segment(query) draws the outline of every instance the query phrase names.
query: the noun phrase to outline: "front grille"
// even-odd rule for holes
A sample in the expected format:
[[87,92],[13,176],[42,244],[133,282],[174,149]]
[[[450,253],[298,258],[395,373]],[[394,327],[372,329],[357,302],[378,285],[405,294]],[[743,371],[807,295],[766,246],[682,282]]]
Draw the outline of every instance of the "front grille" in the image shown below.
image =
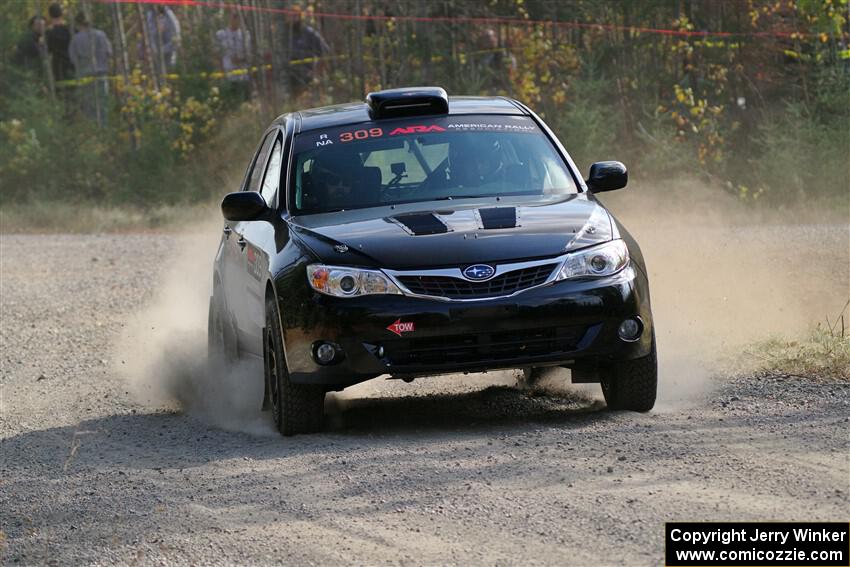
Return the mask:
[[411,275],[399,276],[398,280],[413,294],[433,296],[455,299],[468,299],[494,297],[509,295],[525,289],[539,285],[545,282],[557,265],[553,263],[510,271],[484,282],[474,282],[454,277],[447,276]]
[[471,334],[390,340],[383,343],[386,359],[393,366],[438,366],[469,363],[479,363],[483,366],[501,361],[565,353],[576,350],[576,346],[586,332],[584,327],[574,326],[508,331],[480,334]]

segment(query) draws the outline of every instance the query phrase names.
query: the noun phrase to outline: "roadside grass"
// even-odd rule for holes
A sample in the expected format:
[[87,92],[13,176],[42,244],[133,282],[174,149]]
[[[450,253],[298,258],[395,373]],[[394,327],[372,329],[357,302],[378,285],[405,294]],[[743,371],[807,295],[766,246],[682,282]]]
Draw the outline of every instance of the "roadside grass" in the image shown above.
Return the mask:
[[32,202],[24,204],[0,206],[0,234],[18,233],[104,233],[177,230],[217,216],[217,203],[210,202],[192,205],[163,205],[147,208],[140,208],[129,206],[103,206],[88,204],[78,204],[55,202]]
[[845,313],[850,305],[850,299],[835,321],[818,324],[807,336],[796,340],[773,338],[753,344],[744,353],[757,360],[756,371],[779,375],[814,379],[850,381],[850,329],[845,318]]
[[[60,192],[43,186],[40,192],[16,197],[0,189],[0,233],[96,233],[152,231],[178,231],[212,219],[221,220],[218,204],[222,196],[230,190],[237,190],[263,128],[271,118],[261,115],[256,105],[246,104],[222,119],[216,131],[190,159],[162,169],[161,164],[173,162],[173,156],[152,159],[150,168],[141,168],[132,187],[126,184],[130,162],[121,162],[113,169],[102,173],[101,177],[109,180],[110,191],[95,197],[86,194],[73,184],[81,176],[69,167],[63,170],[62,178],[50,178],[61,186],[63,178],[68,181]],[[86,169],[83,179],[92,179],[93,172]],[[43,195],[55,195],[54,198],[43,199]],[[167,145],[161,151],[170,152]]]
[[[180,175],[197,179],[204,186],[203,195],[195,202],[187,201],[140,206],[128,203],[88,200],[32,200],[0,202],[0,233],[114,233],[140,231],[178,231],[199,221],[220,220],[219,202],[228,187],[237,189],[246,163],[250,158],[249,144],[242,143],[238,151],[233,144],[216,139],[203,160],[183,167],[188,171],[179,170]],[[847,197],[828,195],[812,198],[804,209],[790,204],[765,206],[744,202],[721,188],[694,177],[678,177],[673,181],[637,175],[633,181],[634,188],[618,193],[606,194],[603,201],[629,211],[632,216],[657,216],[660,203],[668,212],[701,210],[704,214],[722,218],[728,224],[798,224],[847,223]],[[239,156],[224,159],[220,156]]]

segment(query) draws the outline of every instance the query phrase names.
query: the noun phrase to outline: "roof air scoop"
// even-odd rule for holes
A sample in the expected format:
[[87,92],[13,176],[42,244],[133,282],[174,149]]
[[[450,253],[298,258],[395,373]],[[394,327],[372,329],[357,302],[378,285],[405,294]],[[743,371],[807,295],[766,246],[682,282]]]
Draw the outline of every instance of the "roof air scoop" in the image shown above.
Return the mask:
[[394,118],[399,117],[444,114],[448,114],[448,95],[442,87],[411,87],[407,88],[392,89],[369,93],[365,99],[372,119]]

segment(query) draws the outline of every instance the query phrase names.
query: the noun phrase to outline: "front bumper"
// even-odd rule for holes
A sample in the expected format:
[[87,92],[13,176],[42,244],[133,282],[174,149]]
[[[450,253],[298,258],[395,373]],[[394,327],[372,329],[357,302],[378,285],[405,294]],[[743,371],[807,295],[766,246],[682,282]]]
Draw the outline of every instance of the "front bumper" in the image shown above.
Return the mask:
[[[564,281],[529,290],[509,298],[470,302],[449,302],[403,296],[369,296],[354,298],[336,298],[314,293],[295,304],[298,294],[287,294],[285,289],[279,289],[280,313],[303,313],[298,317],[283,317],[284,341],[290,378],[294,382],[346,387],[383,374],[407,376],[551,365],[570,366],[590,361],[604,362],[636,358],[649,354],[653,327],[647,280],[642,271],[630,265],[621,272],[608,278],[582,281]],[[320,365],[312,358],[316,345],[324,341],[338,345],[344,354],[336,364]],[[639,316],[643,324],[643,332],[636,342],[625,342],[618,337],[617,328],[624,319]],[[387,328],[397,321],[414,324],[399,336]]]

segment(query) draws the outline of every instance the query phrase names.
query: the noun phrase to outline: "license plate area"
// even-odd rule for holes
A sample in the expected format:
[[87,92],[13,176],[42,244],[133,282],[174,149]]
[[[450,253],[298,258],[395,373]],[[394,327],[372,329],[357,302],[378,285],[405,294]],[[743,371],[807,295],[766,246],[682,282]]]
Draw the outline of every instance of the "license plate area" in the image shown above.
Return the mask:
[[477,363],[486,364],[515,359],[558,355],[576,350],[578,343],[584,334],[585,327],[552,327],[536,329],[506,330],[497,330],[492,332],[396,339],[384,341],[385,359],[393,366],[447,366],[453,364],[466,364]]

